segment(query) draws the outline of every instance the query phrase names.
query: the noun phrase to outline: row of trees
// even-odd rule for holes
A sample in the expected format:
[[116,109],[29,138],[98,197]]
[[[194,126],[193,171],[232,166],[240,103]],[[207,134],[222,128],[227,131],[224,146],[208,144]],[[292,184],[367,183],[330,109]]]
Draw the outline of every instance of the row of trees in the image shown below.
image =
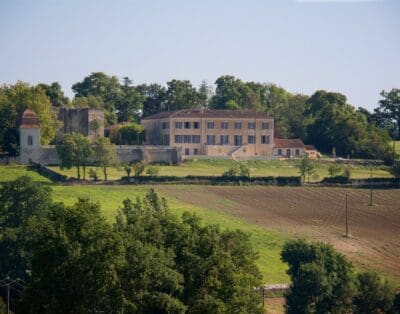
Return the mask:
[[79,133],[69,133],[64,134],[62,142],[56,145],[56,150],[61,162],[60,167],[62,169],[70,169],[74,166],[77,170],[77,179],[81,180],[81,169],[83,174],[83,180],[86,180],[86,168],[90,165],[95,165],[101,168],[104,175],[104,180],[107,181],[108,175],[108,168],[115,165],[116,161],[116,154],[114,145],[110,142],[109,138],[101,137],[98,138],[92,143],[89,138]]
[[382,280],[375,272],[354,273],[352,264],[348,261],[346,257],[339,253],[330,245],[322,243],[308,243],[303,240],[295,240],[286,243],[281,253],[281,259],[289,265],[288,272],[292,282],[289,290],[286,294],[286,313],[364,313],[400,313],[400,290],[396,291],[386,280]]
[[0,277],[20,278],[25,282],[23,294],[12,294],[13,312],[20,313],[226,313],[261,313],[260,298],[253,288],[261,284],[261,275],[255,263],[257,255],[253,250],[248,235],[238,231],[224,231],[215,225],[203,225],[197,216],[186,213],[179,219],[171,213],[166,202],[151,189],[145,197],[133,201],[125,199],[113,224],[109,224],[101,215],[99,204],[80,199],[73,206],[52,202],[50,188],[40,186],[27,177],[23,177],[0,187]]
[[27,107],[37,111],[41,122],[43,143],[48,143],[54,136],[57,127],[51,107],[88,107],[105,109],[106,125],[112,125],[118,122],[139,122],[140,118],[164,110],[170,110],[202,108],[255,110],[268,113],[277,121],[279,137],[300,138],[305,142],[314,144],[322,153],[330,153],[334,150],[340,156],[347,156],[380,159],[392,159],[390,140],[396,138],[400,124],[400,88],[382,92],[379,105],[372,113],[363,108],[357,109],[348,103],[345,95],[319,90],[310,96],[291,93],[276,85],[254,82],[245,82],[232,76],[221,76],[215,82],[215,89],[204,80],[197,89],[189,80],[171,80],[164,86],[157,84],[148,84],[134,85],[127,76],[120,81],[116,76],[109,76],[101,72],[94,72],[72,86],[75,96],[71,101],[65,97],[60,85],[56,82],[49,85],[43,83],[33,87],[21,82],[14,85],[5,85],[0,88],[0,112],[5,119],[0,119],[0,144],[5,151],[13,149],[7,143],[18,143],[9,138],[15,136],[15,129],[18,115]]

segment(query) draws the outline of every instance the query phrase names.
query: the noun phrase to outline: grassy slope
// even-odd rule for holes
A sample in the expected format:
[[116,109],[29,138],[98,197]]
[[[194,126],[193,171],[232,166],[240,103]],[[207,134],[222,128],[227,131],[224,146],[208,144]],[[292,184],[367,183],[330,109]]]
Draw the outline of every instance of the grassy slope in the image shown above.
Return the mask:
[[13,180],[18,177],[24,175],[31,177],[34,181],[46,183],[51,183],[51,181],[45,177],[41,176],[36,171],[30,170],[25,166],[19,165],[11,165],[5,166],[1,165],[0,168],[0,182],[5,182]]
[[[234,165],[234,161],[229,159],[192,159],[186,161],[180,166],[172,166],[166,165],[158,166],[160,170],[160,175],[182,176],[193,175],[215,176],[220,175],[225,171]],[[251,175],[256,176],[298,176],[299,172],[297,166],[298,160],[254,160],[250,161],[245,161],[249,166],[251,171]],[[352,178],[369,178],[369,168],[360,166],[350,166],[352,171]],[[331,163],[326,163],[318,162],[316,172],[321,180],[324,177],[328,176],[328,169]],[[118,179],[125,175],[125,173],[122,168],[109,168],[109,179]],[[391,176],[384,167],[375,168],[373,175],[376,177],[389,177]],[[76,177],[76,169],[65,170],[60,170],[59,167],[52,167],[52,169],[71,177]],[[101,178],[103,177],[101,171],[97,170]]]

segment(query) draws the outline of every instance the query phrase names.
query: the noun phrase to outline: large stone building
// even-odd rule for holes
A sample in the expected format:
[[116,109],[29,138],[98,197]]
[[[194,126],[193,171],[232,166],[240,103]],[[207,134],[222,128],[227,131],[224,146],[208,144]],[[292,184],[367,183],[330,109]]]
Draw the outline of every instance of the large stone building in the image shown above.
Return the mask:
[[57,114],[58,118],[62,123],[62,126],[57,134],[57,140],[60,141],[64,133],[71,133],[73,132],[80,133],[91,138],[100,137],[104,136],[104,111],[100,109],[83,108],[79,109],[73,108],[60,108]]
[[275,132],[274,119],[263,113],[252,111],[228,110],[185,110],[162,112],[143,118],[141,122],[145,129],[147,145],[163,145],[181,147],[185,155],[225,156],[234,158],[262,156],[267,157],[300,157],[305,155],[305,147],[302,141],[298,139],[275,139]]

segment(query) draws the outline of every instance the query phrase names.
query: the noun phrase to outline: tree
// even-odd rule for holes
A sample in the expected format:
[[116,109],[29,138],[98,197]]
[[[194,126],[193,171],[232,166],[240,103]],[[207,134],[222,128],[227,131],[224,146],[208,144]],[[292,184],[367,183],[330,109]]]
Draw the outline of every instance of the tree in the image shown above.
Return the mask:
[[150,176],[158,176],[159,172],[160,174],[160,169],[159,167],[150,165],[151,166],[148,166],[146,170],[146,174]]
[[381,112],[384,118],[386,118],[388,121],[393,120],[397,125],[398,136],[400,139],[400,89],[394,88],[388,92],[383,90],[380,95],[384,98],[379,101],[379,107],[378,112]]
[[80,109],[83,108],[100,109],[104,109],[104,103],[102,98],[98,96],[88,95],[90,96],[85,96],[75,97],[71,102],[71,107]]
[[14,143],[10,141],[19,139],[15,136],[18,125],[18,121],[24,111],[28,108],[34,111],[38,116],[41,128],[41,143],[45,145],[49,143],[55,136],[57,130],[60,125],[56,118],[56,114],[51,110],[51,103],[49,98],[41,87],[37,86],[30,86],[28,83],[18,82],[13,85],[4,85],[0,87],[0,144],[2,149],[4,150],[12,148],[14,153],[18,151],[19,142]]
[[167,82],[167,90],[165,96],[165,105],[167,110],[170,111],[184,109],[199,109],[201,106],[200,98],[199,94],[196,89],[188,80],[174,80]]
[[250,169],[248,165],[242,162],[240,163],[239,164],[239,172],[240,176],[250,178]]
[[110,132],[110,138],[111,142],[117,145],[140,145],[144,142],[145,138],[145,132],[143,126],[135,123],[131,123],[126,125],[118,126]]
[[124,93],[117,77],[115,76],[109,76],[104,73],[100,72],[93,72],[88,76],[83,79],[83,81],[76,83],[71,87],[74,92],[76,97],[86,97],[90,96],[99,97],[104,104],[105,118],[108,125],[114,124],[116,122],[117,114],[117,103],[124,97]]
[[205,80],[203,80],[200,85],[198,89],[199,99],[201,106],[203,109],[207,109],[209,106],[210,101],[213,95],[213,90],[211,85]]
[[151,84],[149,85],[143,84],[136,87],[138,91],[144,97],[143,110],[143,117],[145,117],[163,110],[166,110],[165,106],[166,88],[158,84]]
[[288,291],[285,296],[286,300],[286,313],[348,313],[352,306],[352,298],[355,292],[353,282],[352,265],[343,255],[335,251],[332,245],[321,243],[308,243],[303,240],[294,240],[286,243],[283,248],[281,255],[282,260],[288,264],[289,268],[287,272],[291,278],[292,283]]
[[334,164],[332,165],[328,168],[328,172],[331,178],[335,176],[336,176],[343,171],[342,167],[338,165]]
[[127,303],[138,312],[165,312],[167,308],[172,309],[168,312],[183,312],[187,308],[188,312],[199,313],[261,313],[259,297],[253,288],[260,284],[260,274],[254,262],[257,256],[250,246],[249,236],[239,231],[223,231],[217,226],[202,226],[199,218],[186,212],[180,221],[171,213],[165,200],[160,197],[151,189],[148,194],[134,203],[129,200],[124,200],[124,206],[116,219],[115,230],[123,236],[126,247],[126,267],[121,270],[122,285]]
[[96,159],[97,164],[101,167],[103,172],[105,181],[107,181],[108,169],[108,167],[115,165],[116,161],[116,155],[114,145],[110,142],[109,138],[98,138],[95,143],[95,148],[94,148]]
[[62,143],[56,145],[57,153],[61,161],[60,167],[63,168],[69,169],[76,166],[77,172],[77,178],[79,181],[81,177],[80,172],[81,167],[83,171],[83,181],[86,177],[86,168],[88,165],[93,152],[91,145],[88,138],[81,134],[72,132],[74,133],[67,133],[63,135]]
[[131,85],[132,81],[128,77],[124,77],[123,80],[122,91],[122,95],[116,102],[116,106],[118,118],[119,123],[120,122],[133,121],[137,121],[140,110],[143,108],[144,97],[135,87]]
[[31,257],[31,271],[32,277],[23,294],[20,309],[23,313],[40,313],[44,312],[57,313],[93,313],[97,312],[122,313],[123,303],[117,270],[123,259],[124,250],[120,237],[114,233],[109,223],[101,216],[99,203],[92,203],[87,200],[79,200],[74,206],[66,206],[60,203],[45,215],[36,217],[30,221],[29,226],[31,236],[27,243]]
[[134,173],[134,177],[137,178],[142,175],[145,171],[146,165],[143,161],[133,162],[132,168]]
[[390,313],[393,306],[394,296],[394,292],[387,281],[382,281],[376,273],[372,272],[357,273],[356,280],[357,292],[353,299],[353,303],[355,307],[354,313]]
[[49,98],[53,107],[65,107],[69,104],[69,99],[65,96],[60,84],[58,82],[54,82],[50,85],[42,83],[37,85],[40,87],[44,90],[46,94]]
[[31,269],[30,257],[26,250],[25,242],[30,237],[30,233],[27,231],[29,222],[32,217],[43,214],[52,204],[50,192],[48,188],[37,183],[27,176],[22,176],[11,182],[0,186],[0,261],[0,277],[20,278],[26,281],[29,279],[27,270]]
[[315,171],[315,163],[307,156],[305,156],[305,157],[301,159],[299,166],[299,171],[302,178],[303,183],[304,182],[307,175],[308,181],[307,179],[308,183],[310,181],[310,177]]

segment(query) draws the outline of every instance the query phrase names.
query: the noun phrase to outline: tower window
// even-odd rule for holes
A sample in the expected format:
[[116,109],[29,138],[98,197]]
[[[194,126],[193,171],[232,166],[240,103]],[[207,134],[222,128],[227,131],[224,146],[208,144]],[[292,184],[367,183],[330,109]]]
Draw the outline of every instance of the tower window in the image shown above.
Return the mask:
[[32,146],[33,144],[33,138],[30,134],[28,137],[28,146]]

